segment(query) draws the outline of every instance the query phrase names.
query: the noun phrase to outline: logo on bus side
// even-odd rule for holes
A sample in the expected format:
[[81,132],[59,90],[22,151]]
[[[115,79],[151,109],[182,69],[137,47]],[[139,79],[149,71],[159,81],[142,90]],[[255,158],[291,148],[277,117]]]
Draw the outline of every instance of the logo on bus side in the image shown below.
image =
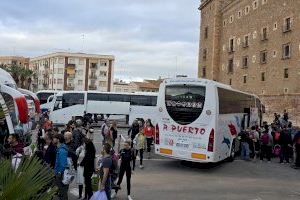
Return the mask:
[[174,125],[170,125],[170,126],[166,124],[163,124],[163,129],[164,131],[168,131],[180,133],[188,133],[197,135],[198,134],[204,135],[206,131],[205,130],[204,128],[192,127],[186,126]]

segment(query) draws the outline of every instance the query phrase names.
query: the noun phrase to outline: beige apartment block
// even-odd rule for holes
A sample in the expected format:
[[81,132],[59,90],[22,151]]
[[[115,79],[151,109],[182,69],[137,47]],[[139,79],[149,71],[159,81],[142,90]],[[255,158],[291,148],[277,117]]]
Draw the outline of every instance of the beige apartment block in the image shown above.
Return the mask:
[[0,56],[0,65],[7,65],[5,66],[17,65],[27,68],[29,67],[29,61],[30,59],[25,57],[19,56]]
[[114,63],[115,58],[111,55],[102,55],[94,54],[76,53],[59,52],[32,58],[30,60],[30,68],[35,71],[37,75],[34,81],[35,90],[87,90],[108,91],[112,91],[113,85]]
[[114,90],[112,91],[117,92],[126,92],[130,93],[135,92],[135,90],[130,84],[123,81],[116,80],[114,83],[114,87],[113,85]]
[[286,108],[294,120],[300,122],[300,101],[300,26],[300,0],[202,0],[199,9],[201,12],[201,18],[199,52],[198,76],[218,81],[230,85],[234,88],[259,95],[263,101],[267,109],[267,113],[270,117],[273,112],[282,112]]

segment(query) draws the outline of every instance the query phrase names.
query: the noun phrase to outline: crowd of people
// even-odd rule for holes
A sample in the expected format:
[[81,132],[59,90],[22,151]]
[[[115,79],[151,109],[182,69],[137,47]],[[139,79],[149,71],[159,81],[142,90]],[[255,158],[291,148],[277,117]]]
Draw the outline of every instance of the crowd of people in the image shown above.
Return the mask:
[[262,127],[254,126],[249,129],[240,132],[241,152],[241,158],[248,161],[252,159],[256,159],[259,158],[262,162],[265,158],[269,163],[274,158],[278,157],[280,163],[285,164],[293,163],[292,168],[300,168],[300,132],[293,128],[292,124],[289,120],[288,114],[285,110],[282,117],[278,114],[274,112],[274,121],[269,125],[268,123],[264,122]]
[[[68,199],[68,192],[69,186],[73,179],[75,180],[79,190],[78,199],[89,199],[93,196],[92,177],[99,177],[98,191],[105,191],[108,199],[114,198],[120,189],[123,178],[126,172],[128,200],[131,200],[131,175],[135,168],[135,162],[138,154],[140,164],[140,168],[143,169],[143,165],[144,151],[147,151],[148,158],[150,158],[151,147],[154,137],[154,128],[150,119],[145,122],[142,120],[135,120],[129,129],[128,134],[129,139],[125,139],[123,149],[120,148],[120,142],[116,141],[118,137],[118,131],[117,124],[114,120],[110,123],[108,120],[104,120],[99,133],[95,133],[87,118],[77,119],[74,118],[66,124],[62,130],[53,127],[52,122],[49,120],[47,115],[44,115],[37,129],[37,149],[35,153],[43,162],[53,169],[55,173],[55,179],[54,183],[58,188],[58,194],[59,199]],[[96,148],[93,141],[94,134],[101,134],[103,139],[101,153],[99,161],[97,162]],[[85,185],[84,196],[83,191]]]

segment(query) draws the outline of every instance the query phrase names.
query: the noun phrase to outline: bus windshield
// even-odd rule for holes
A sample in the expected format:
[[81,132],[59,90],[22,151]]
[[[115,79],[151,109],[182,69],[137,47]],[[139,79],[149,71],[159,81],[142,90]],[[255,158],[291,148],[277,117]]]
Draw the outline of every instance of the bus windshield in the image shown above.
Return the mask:
[[186,125],[191,123],[195,121],[201,114],[203,110],[205,99],[206,88],[203,86],[177,85],[172,86],[167,86],[165,92],[165,103],[167,111],[172,119],[176,122],[182,125]]

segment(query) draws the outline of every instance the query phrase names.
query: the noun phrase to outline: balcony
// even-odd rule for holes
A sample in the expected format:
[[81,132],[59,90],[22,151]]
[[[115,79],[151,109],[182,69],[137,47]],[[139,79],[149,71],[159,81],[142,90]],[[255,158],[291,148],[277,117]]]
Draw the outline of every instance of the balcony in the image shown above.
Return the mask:
[[74,84],[68,84],[66,89],[69,90],[74,90],[75,88]]
[[95,69],[96,71],[97,67],[97,63],[91,63],[90,65],[90,69]]
[[89,75],[89,79],[95,80],[96,78],[97,80],[97,76],[93,74],[94,75]]
[[283,25],[282,31],[284,32],[282,33],[286,33],[291,31],[291,24],[287,24]]
[[75,64],[67,64],[66,68],[69,69],[75,69]]
[[75,74],[68,74],[67,77],[71,79],[74,79],[75,78]]
[[96,90],[97,88],[97,86],[95,85],[89,85],[89,90]]

